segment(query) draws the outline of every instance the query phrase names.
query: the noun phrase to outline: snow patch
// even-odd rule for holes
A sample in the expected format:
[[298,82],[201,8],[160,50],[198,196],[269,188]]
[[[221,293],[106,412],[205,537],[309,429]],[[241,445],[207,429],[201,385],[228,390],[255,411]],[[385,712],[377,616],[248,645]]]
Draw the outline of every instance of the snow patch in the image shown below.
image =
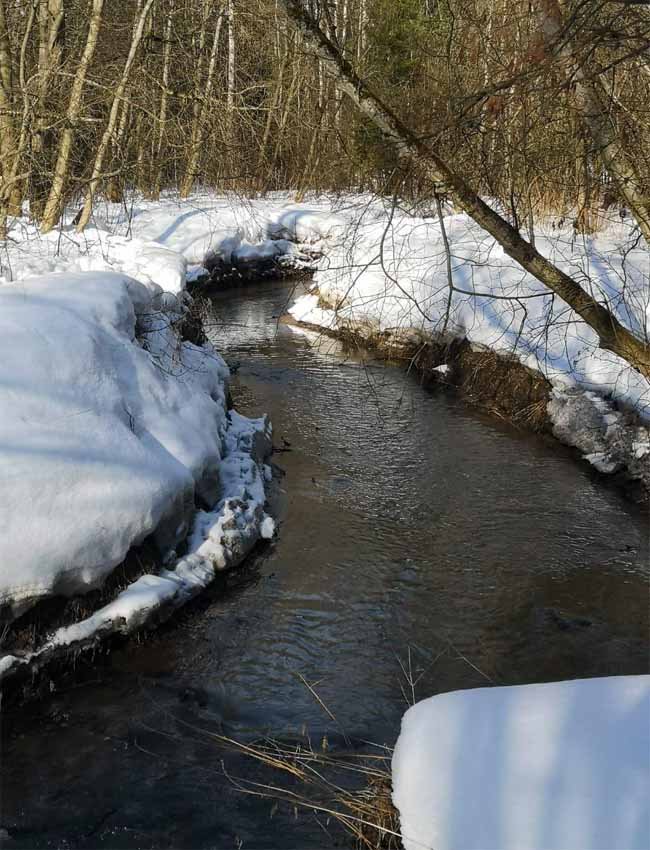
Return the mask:
[[650,676],[629,676],[460,691],[439,695],[416,704],[405,713],[393,758],[393,801],[399,813],[404,850],[498,850],[645,850],[650,844]]

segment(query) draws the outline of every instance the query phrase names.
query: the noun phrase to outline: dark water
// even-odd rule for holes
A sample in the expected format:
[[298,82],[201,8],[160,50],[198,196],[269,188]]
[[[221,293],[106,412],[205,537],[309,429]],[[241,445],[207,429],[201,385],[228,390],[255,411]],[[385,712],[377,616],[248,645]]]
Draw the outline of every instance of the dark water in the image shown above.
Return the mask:
[[[276,478],[273,506],[280,520],[279,540],[204,602],[140,645],[133,643],[95,664],[81,659],[78,680],[37,707],[5,718],[3,725],[1,825],[14,837],[6,847],[330,847],[343,836],[332,828],[329,836],[309,814],[274,813],[271,801],[244,795],[235,787],[238,777],[263,782],[280,780],[220,746],[208,733],[218,731],[245,741],[265,733],[278,738],[307,733],[317,745],[325,736],[334,750],[348,737],[393,745],[410,688],[403,671],[414,681],[416,698],[452,689],[648,671],[648,519],[559,447],[486,419],[447,395],[427,393],[411,375],[345,355],[338,347],[276,323],[288,296],[287,286],[269,283],[216,297],[214,339],[232,364],[239,364],[233,394],[242,412],[272,414],[276,445],[290,449],[274,457],[285,476]],[[299,678],[310,681],[337,721],[332,721]]]

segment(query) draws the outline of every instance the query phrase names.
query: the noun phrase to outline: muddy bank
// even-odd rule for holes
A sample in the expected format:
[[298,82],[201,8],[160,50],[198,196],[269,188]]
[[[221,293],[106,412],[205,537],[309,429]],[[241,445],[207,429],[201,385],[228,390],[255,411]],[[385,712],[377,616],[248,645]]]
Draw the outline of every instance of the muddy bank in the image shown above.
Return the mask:
[[[647,504],[650,500],[650,450],[640,454],[638,447],[648,441],[648,430],[633,411],[619,409],[592,393],[576,390],[559,391],[539,372],[525,366],[518,359],[470,343],[467,339],[447,338],[432,339],[416,333],[380,331],[371,324],[348,322],[334,330],[305,322],[299,322],[287,313],[280,321],[340,340],[352,351],[367,350],[389,362],[397,363],[417,372],[423,384],[430,389],[438,387],[453,391],[469,403],[515,426],[554,438],[576,450],[578,457],[591,465],[604,481],[621,489],[634,503]],[[321,298],[318,306],[331,311],[336,308]]]

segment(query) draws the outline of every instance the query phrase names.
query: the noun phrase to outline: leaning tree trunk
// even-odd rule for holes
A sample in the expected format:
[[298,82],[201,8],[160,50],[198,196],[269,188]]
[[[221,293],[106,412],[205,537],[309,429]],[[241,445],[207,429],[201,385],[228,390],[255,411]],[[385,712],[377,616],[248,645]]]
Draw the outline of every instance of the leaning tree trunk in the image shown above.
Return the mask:
[[375,95],[323,32],[316,21],[300,0],[280,0],[287,13],[301,33],[305,41],[323,61],[325,67],[334,78],[341,89],[378,129],[386,141],[393,145],[400,159],[411,161],[434,183],[443,185],[459,206],[500,244],[505,252],[549,289],[563,299],[598,335],[600,347],[611,351],[625,360],[646,378],[650,379],[650,346],[639,339],[576,281],[543,256],[508,222],[486,204],[435,150],[431,149],[412,131]]
[[93,0],[91,16],[86,41],[80,62],[72,85],[64,130],[61,137],[52,183],[41,223],[41,229],[45,234],[54,227],[62,214],[65,198],[65,188],[68,178],[70,159],[76,126],[82,106],[82,96],[88,69],[93,57],[98,39],[104,0]]
[[128,84],[130,74],[143,34],[149,12],[155,0],[147,0],[140,13],[133,35],[130,48],[121,78],[115,91],[107,125],[96,153],[93,169],[86,193],[85,201],[77,227],[78,232],[83,231],[89,222],[92,212],[93,200],[101,177],[103,162],[116,126],[120,107]]

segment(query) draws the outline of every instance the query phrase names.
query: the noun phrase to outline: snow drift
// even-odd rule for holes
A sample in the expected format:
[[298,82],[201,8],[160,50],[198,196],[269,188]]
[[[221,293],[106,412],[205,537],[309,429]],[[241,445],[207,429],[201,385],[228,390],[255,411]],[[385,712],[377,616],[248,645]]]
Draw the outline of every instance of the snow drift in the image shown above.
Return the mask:
[[72,224],[76,210],[68,209],[58,230],[43,235],[27,217],[11,220],[7,241],[0,256],[0,283],[18,281],[53,272],[112,271],[128,275],[144,283],[155,283],[166,291],[178,294],[185,288],[186,281],[208,272],[205,267],[235,266],[243,268],[272,261],[278,266],[298,269],[312,266],[315,258],[325,250],[341,220],[333,213],[331,201],[326,198],[296,205],[286,193],[271,194],[262,198],[248,199],[205,192],[183,200],[168,194],[156,202],[134,197],[131,206],[108,203],[95,209],[92,224],[79,235]]
[[182,314],[180,302],[170,308],[160,289],[113,273],[52,275],[0,288],[0,529],[0,605],[12,607],[15,614],[45,595],[78,593],[99,585],[132,546],[153,533],[164,556],[188,533],[196,500],[212,505],[220,495],[218,473],[226,424],[225,384],[228,373],[225,364],[210,346],[200,348],[180,339],[174,324]]
[[393,758],[393,801],[400,814],[401,829],[405,850],[616,850],[645,850],[650,844],[650,676],[630,676],[508,687],[483,688],[444,694],[419,702],[405,713]]

